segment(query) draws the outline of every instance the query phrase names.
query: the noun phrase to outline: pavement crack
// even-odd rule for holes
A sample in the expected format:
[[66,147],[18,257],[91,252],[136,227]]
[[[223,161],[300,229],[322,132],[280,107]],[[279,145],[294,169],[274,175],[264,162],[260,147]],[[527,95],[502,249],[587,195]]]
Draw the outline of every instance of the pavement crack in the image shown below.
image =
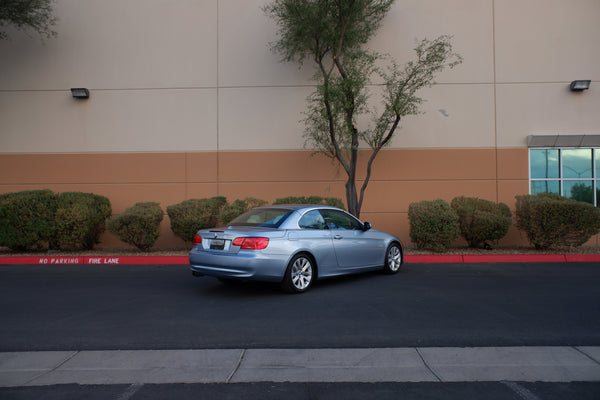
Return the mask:
[[66,358],[60,362],[50,370],[46,371],[43,372],[37,375],[26,382],[25,382],[23,386],[26,386],[43,376],[51,373],[55,371],[59,368],[78,354],[80,353],[80,351],[76,351],[72,353]]
[[233,371],[231,372],[226,381],[226,383],[230,383],[234,375],[236,374],[240,367],[242,363],[245,356],[247,350],[245,349],[243,349],[239,359]]
[[439,382],[443,382],[443,380],[435,371],[427,362],[421,353],[418,348],[414,348],[421,359],[426,368],[434,375]]
[[589,354],[582,350],[578,347],[576,346],[572,346],[572,348],[581,354],[585,356],[589,359],[596,363],[596,364],[600,364],[600,361],[596,359]]

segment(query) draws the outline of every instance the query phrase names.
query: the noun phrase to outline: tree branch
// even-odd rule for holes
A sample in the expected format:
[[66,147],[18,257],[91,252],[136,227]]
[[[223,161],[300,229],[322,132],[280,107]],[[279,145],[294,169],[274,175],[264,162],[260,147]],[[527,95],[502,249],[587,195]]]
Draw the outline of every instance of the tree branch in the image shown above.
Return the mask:
[[396,129],[401,119],[401,116],[397,114],[393,124],[388,133],[382,142],[374,148],[372,153],[368,161],[365,180],[361,187],[358,205],[358,209],[361,209],[364,197],[364,193],[367,187],[371,177],[372,165],[376,157],[381,149],[390,141],[393,136]]
[[331,105],[329,98],[329,75],[327,74],[321,58],[317,62],[318,65],[324,80],[323,85],[324,85],[323,102],[325,106],[329,129],[329,135],[334,151],[334,156],[340,163],[348,175],[350,175],[350,168],[340,149],[339,144],[337,140],[335,129],[335,122]]

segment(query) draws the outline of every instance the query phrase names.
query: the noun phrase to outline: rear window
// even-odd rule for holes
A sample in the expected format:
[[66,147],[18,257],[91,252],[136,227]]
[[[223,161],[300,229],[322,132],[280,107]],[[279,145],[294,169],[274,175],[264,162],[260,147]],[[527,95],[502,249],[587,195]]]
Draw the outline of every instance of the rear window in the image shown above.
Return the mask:
[[250,210],[231,221],[228,225],[233,226],[252,226],[272,228],[278,228],[289,216],[293,211],[293,210],[277,208],[262,208]]

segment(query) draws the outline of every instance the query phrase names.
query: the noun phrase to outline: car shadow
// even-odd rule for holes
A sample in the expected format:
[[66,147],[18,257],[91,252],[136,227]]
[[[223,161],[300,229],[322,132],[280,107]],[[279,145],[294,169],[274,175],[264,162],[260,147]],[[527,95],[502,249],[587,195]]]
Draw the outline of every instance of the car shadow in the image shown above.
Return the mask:
[[228,298],[235,297],[270,297],[293,296],[302,296],[323,290],[335,289],[338,290],[339,288],[353,290],[355,284],[359,284],[366,283],[374,279],[385,279],[390,277],[381,271],[369,271],[360,273],[328,278],[319,280],[313,283],[312,287],[307,292],[300,294],[291,294],[283,291],[279,283],[254,281],[248,280],[220,280],[216,278],[208,277],[199,278],[204,283],[196,288],[197,293],[202,295],[223,296]]
[[213,296],[220,296],[228,298],[237,297],[265,297],[282,296],[287,295],[281,289],[278,283],[252,281],[248,280],[238,280],[220,281],[219,279],[210,277],[201,277],[202,285],[197,286],[196,292],[204,296],[208,295]]
[[387,275],[381,270],[374,271],[370,271],[340,276],[323,279],[315,282],[315,286],[317,285],[323,288],[329,288],[339,286],[350,285],[354,283],[360,283],[369,281],[375,279],[385,279]]

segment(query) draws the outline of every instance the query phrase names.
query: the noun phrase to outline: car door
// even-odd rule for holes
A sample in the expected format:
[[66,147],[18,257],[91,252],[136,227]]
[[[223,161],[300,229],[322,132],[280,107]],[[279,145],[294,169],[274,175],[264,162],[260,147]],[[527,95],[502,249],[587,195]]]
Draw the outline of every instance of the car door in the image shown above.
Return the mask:
[[384,246],[383,241],[377,238],[372,232],[363,230],[363,224],[355,218],[347,213],[337,210],[325,209],[320,211],[327,227],[332,232],[333,244],[339,268],[345,270],[352,269],[356,269],[381,265],[383,262]]
[[304,214],[299,220],[298,225],[300,229],[289,231],[288,238],[292,244],[293,252],[304,251],[308,251],[315,257],[319,270],[319,276],[329,276],[338,274],[338,269],[337,260],[333,248],[331,232],[327,229],[323,218],[318,210],[311,210]]

